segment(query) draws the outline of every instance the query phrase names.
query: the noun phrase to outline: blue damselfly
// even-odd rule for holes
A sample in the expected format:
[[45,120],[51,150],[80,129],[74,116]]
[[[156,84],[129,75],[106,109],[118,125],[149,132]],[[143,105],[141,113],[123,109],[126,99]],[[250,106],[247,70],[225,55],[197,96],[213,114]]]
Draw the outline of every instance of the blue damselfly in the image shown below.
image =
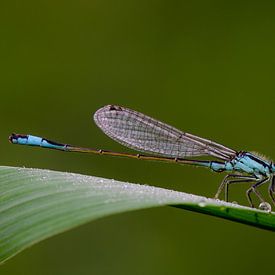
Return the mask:
[[[149,153],[148,155],[141,154],[121,153],[98,149],[86,148],[79,147],[67,144],[58,143],[47,139],[31,135],[12,134],[9,138],[10,142],[14,144],[36,146],[69,152],[77,152],[126,157],[145,160],[173,162],[181,164],[185,164],[210,168],[213,172],[228,172],[229,174],[224,178],[219,187],[215,197],[217,199],[222,191],[225,190],[225,200],[228,201],[228,188],[230,184],[247,182],[252,184],[246,193],[251,207],[254,207],[251,197],[252,191],[263,204],[265,200],[256,188],[269,181],[269,195],[275,205],[275,200],[274,196],[275,190],[275,164],[255,154],[244,151],[236,151],[217,143],[179,130],[171,126],[138,112],[122,107],[114,105],[108,105],[99,109],[94,115],[95,124],[107,135],[116,141],[128,147],[142,152]],[[210,160],[186,159],[186,157],[198,157],[201,156],[210,156],[220,160]]]

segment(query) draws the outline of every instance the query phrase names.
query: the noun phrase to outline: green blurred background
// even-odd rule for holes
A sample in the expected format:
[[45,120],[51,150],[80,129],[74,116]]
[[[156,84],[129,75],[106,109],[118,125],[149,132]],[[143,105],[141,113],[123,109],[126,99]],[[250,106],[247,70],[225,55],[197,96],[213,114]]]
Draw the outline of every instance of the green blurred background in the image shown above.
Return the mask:
[[[1,106],[0,111],[0,146],[3,165],[33,167],[74,172],[163,187],[212,197],[224,175],[211,173],[207,170],[176,165],[115,158],[64,153],[10,145],[6,139],[11,132],[30,133],[73,144],[115,150],[128,150],[106,137],[92,122],[92,114],[100,107],[107,104],[116,104],[136,109],[184,130],[216,141],[238,150],[256,150],[275,159],[274,105],[275,35],[274,1],[81,1],[7,1],[0,4],[0,56],[1,60],[0,77]],[[167,207],[127,213],[102,219],[44,241],[23,252],[0,267],[0,274],[221,274],[271,274],[273,269],[274,249],[274,233],[207,216]],[[244,193],[247,186],[233,186],[230,192],[231,199],[247,205]],[[265,185],[262,190],[267,195],[267,189]]]

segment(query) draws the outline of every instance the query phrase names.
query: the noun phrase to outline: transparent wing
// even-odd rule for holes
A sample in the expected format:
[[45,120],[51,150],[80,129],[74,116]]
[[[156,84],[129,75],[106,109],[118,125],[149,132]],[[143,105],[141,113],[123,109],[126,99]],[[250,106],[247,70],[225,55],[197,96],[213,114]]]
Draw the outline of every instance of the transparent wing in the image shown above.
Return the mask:
[[224,160],[228,160],[232,158],[236,155],[236,151],[214,142],[188,133],[183,132],[171,126],[143,114],[123,107],[112,105],[108,105],[98,109],[94,115],[95,124],[107,135],[118,142],[130,148],[143,152],[176,158],[182,158],[192,156],[201,156],[210,155]]

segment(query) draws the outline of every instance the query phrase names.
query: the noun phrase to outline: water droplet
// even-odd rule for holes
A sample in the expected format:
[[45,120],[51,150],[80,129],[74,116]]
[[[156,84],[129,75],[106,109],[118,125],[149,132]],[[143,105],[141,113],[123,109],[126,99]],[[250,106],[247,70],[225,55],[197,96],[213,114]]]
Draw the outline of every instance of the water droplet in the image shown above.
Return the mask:
[[272,209],[270,204],[267,202],[261,202],[259,206],[259,209],[262,210],[269,212],[271,212]]
[[205,201],[201,201],[197,204],[201,207],[205,207],[206,205]]

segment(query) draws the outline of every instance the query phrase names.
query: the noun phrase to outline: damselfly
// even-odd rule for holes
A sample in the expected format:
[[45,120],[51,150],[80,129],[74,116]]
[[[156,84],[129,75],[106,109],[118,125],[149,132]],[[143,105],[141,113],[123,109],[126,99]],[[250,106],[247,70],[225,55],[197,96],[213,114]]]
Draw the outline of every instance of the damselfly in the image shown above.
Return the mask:
[[[149,153],[149,155],[113,152],[105,150],[79,147],[67,144],[58,143],[47,139],[31,135],[12,134],[9,138],[10,142],[14,144],[36,146],[69,152],[77,152],[126,157],[145,160],[161,161],[172,162],[210,168],[213,172],[230,172],[222,181],[215,196],[216,200],[222,191],[225,190],[225,200],[228,201],[228,185],[246,182],[252,184],[246,192],[247,197],[251,207],[254,207],[251,197],[251,193],[254,193],[263,204],[265,200],[256,188],[269,181],[269,195],[275,205],[275,199],[274,195],[275,191],[275,164],[255,154],[244,151],[236,151],[217,143],[179,130],[171,126],[138,112],[123,107],[112,105],[108,105],[97,110],[94,115],[95,124],[107,135],[116,141],[128,147],[142,152]],[[220,160],[210,160],[186,159],[186,157],[197,157],[199,156],[211,156]]]

